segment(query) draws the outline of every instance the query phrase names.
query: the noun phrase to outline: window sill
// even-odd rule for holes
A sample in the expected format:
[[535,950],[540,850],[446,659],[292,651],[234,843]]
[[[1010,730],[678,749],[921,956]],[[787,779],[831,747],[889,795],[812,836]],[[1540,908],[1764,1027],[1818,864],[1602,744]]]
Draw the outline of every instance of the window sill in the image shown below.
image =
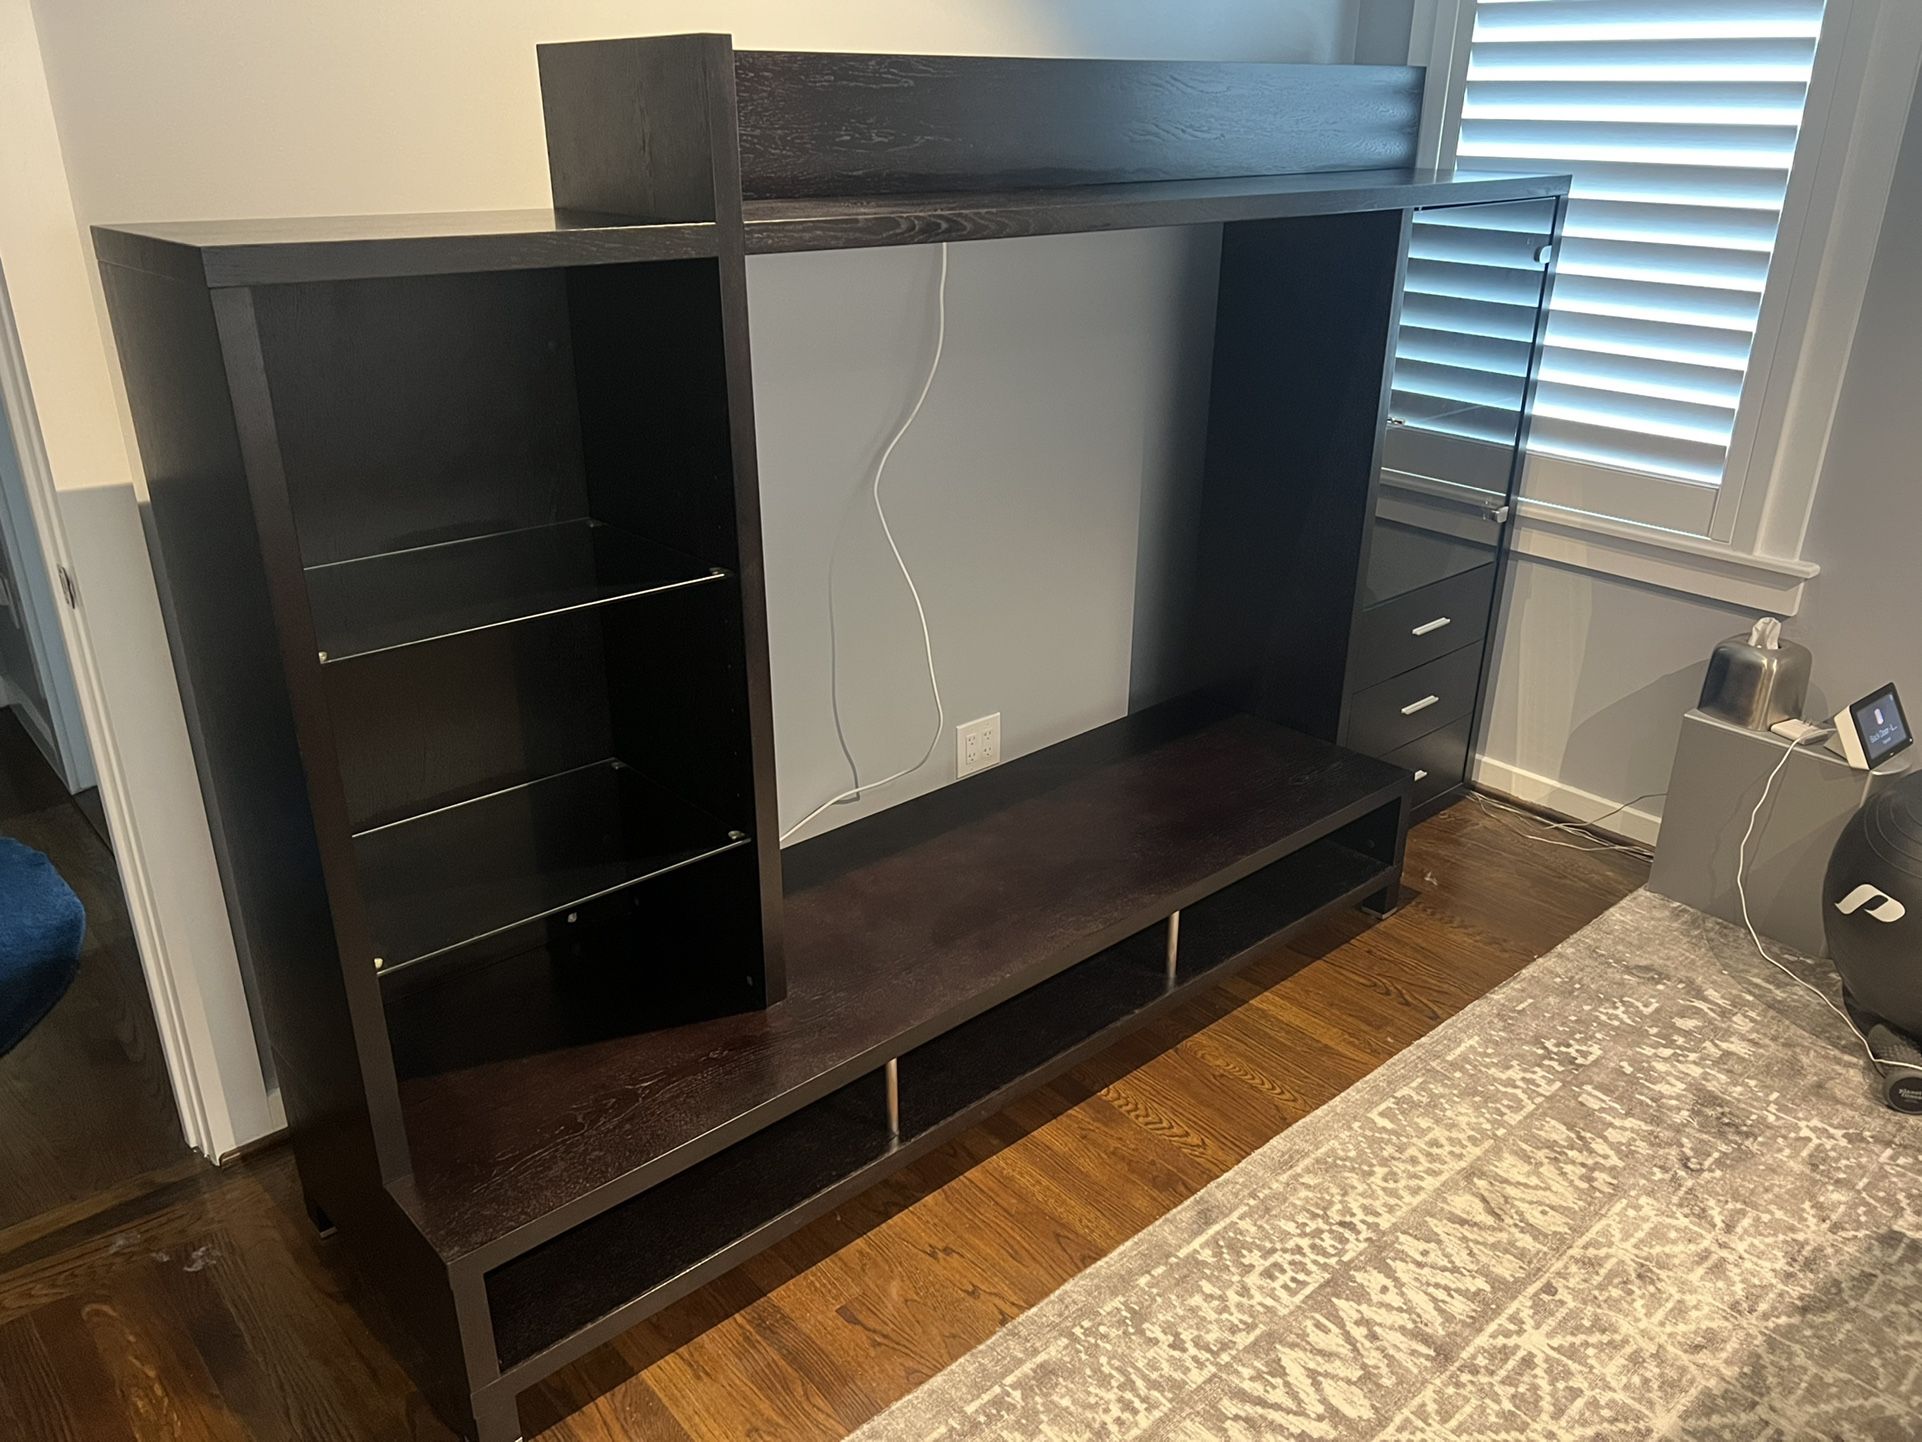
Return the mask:
[[1739,552],[1713,541],[1565,510],[1523,499],[1511,544],[1517,554],[1728,604],[1746,610],[1790,618],[1799,612],[1806,583],[1820,572],[1815,563]]

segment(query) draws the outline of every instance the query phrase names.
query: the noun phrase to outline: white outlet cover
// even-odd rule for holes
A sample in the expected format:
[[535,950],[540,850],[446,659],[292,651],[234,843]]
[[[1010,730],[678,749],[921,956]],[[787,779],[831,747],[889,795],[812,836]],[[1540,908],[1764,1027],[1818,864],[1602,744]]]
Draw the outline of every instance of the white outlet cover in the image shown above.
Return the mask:
[[998,764],[1000,757],[1000,743],[1001,720],[999,712],[956,726],[956,775],[958,779]]

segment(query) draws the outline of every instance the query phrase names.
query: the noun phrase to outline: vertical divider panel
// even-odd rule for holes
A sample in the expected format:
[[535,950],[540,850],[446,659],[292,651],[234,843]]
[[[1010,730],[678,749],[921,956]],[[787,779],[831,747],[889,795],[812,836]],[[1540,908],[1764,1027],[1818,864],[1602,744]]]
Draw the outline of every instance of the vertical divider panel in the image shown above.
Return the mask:
[[712,221],[718,230],[718,320],[724,372],[745,674],[762,949],[759,989],[765,1005],[781,1001],[787,992],[782,939],[782,888],[759,490],[752,394],[734,52],[727,35],[691,35],[540,46],[539,59],[553,200],[558,209],[595,211],[656,221]]
[[1220,692],[1230,703],[1327,741],[1340,739],[1348,657],[1375,498],[1379,436],[1388,385],[1387,351],[1399,294],[1406,214],[1380,211],[1285,220],[1237,222],[1225,225],[1204,474],[1192,644],[1170,664],[1200,688]]
[[307,794],[258,540],[212,299],[205,287],[142,267],[103,262],[100,271],[150,490],[145,512],[149,549],[237,948],[259,984],[278,1070],[302,1073],[337,1120],[355,1116],[364,1136],[366,1102],[315,838],[306,823]]
[[412,1170],[391,1050],[385,1044],[386,1030],[368,923],[360,893],[348,811],[314,633],[251,291],[233,288],[216,292],[212,301],[283,665],[307,778],[307,789],[335,933],[346,1004],[351,1017],[381,1178],[389,1181]]

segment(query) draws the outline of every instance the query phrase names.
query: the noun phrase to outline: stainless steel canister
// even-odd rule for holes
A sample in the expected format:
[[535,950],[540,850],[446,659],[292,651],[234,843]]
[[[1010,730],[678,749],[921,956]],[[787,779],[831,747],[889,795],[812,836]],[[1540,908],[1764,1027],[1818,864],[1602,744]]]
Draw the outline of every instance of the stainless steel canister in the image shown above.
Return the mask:
[[1754,730],[1766,730],[1777,722],[1800,716],[1806,701],[1812,662],[1811,652],[1803,645],[1782,639],[1774,648],[1755,643],[1747,634],[1719,642],[1710,658],[1699,704],[1702,712]]

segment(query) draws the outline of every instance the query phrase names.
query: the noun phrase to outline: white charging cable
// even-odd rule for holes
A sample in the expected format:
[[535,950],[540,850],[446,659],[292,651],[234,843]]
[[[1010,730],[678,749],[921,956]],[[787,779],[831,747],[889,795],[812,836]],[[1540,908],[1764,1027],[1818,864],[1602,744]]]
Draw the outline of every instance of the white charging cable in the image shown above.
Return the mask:
[[[1506,829],[1530,842],[1588,852],[1621,852],[1648,862],[1653,860],[1653,851],[1645,845],[1613,841],[1598,831],[1598,824],[1643,801],[1663,797],[1667,792],[1645,793],[1620,804],[1597,817],[1587,820],[1556,820],[1539,812],[1515,805],[1477,790],[1468,793],[1483,810]],[[1500,821],[1493,811],[1507,812],[1552,832],[1562,832],[1582,839],[1574,841],[1554,838],[1523,831]]]
[[1757,823],[1778,778],[1795,752],[1804,742],[1824,738],[1828,733],[1827,729],[1818,727],[1796,734],[1784,747],[1782,757],[1771,772],[1751,814],[1739,848],[1736,882],[1743,920],[1758,953],[1764,960],[1816,996],[1840,1018],[1860,1043],[1871,1064],[1878,1068],[1884,1068],[1894,1064],[1875,1054],[1867,1037],[1849,1014],[1823,990],[1769,953],[1751,918],[1746,887],[1747,854]]
[[[945,727],[945,707],[941,695],[930,630],[923,601],[894,536],[882,502],[881,483],[892,454],[923,408],[940,365],[945,340],[947,287],[949,271],[949,242],[940,243],[936,341],[930,366],[913,405],[882,451],[869,485],[876,514],[894,560],[910,592],[920,625],[931,691],[937,713],[934,731],[923,755],[911,765],[877,781],[862,784],[843,736],[842,747],[855,771],[855,785],[820,804],[780,835],[782,845],[831,807],[859,796],[863,791],[901,780],[924,766],[939,746]],[[848,510],[843,508],[843,528]]]

